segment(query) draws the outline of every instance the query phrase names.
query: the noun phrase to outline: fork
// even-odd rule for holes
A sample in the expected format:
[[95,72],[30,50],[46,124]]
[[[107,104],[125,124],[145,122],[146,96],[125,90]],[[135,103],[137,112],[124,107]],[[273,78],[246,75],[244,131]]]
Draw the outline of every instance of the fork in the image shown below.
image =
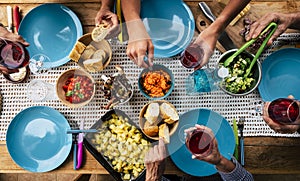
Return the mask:
[[240,161],[242,166],[244,166],[244,140],[243,133],[245,118],[241,117],[239,120],[237,125],[240,133]]

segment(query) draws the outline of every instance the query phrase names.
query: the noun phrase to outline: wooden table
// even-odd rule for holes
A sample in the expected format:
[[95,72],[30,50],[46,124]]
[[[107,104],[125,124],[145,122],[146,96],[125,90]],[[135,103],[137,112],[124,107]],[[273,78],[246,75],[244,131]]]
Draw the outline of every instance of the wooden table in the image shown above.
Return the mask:
[[[296,156],[300,153],[300,138],[289,138],[267,137],[245,137],[245,157],[246,169],[255,174],[300,174],[300,157]],[[84,33],[90,32],[94,26],[94,18],[100,6],[99,0],[43,0],[46,2],[57,3],[61,3],[67,6],[77,14],[83,25],[84,29]],[[273,0],[264,1],[264,0],[251,1],[251,8],[260,16],[270,11],[287,12],[291,12],[299,10],[300,6],[300,1],[290,0],[285,1]],[[52,173],[61,173],[104,174],[109,174],[93,157],[90,153],[86,151],[86,159],[83,168],[75,171],[73,169],[72,153],[68,158],[60,167],[50,172]],[[13,6],[18,5],[22,11],[23,16],[30,10],[44,1],[38,0],[1,0],[0,5],[0,20],[5,25],[7,24],[6,15],[6,6],[9,5]],[[0,173],[26,173],[27,171],[22,169],[13,162],[6,148],[5,142],[0,142]],[[168,160],[166,173],[181,175],[185,175],[172,162],[169,158]],[[185,2],[189,5],[193,13],[194,17],[198,16],[200,12],[197,0],[186,0]],[[209,5],[213,1],[207,1]]]

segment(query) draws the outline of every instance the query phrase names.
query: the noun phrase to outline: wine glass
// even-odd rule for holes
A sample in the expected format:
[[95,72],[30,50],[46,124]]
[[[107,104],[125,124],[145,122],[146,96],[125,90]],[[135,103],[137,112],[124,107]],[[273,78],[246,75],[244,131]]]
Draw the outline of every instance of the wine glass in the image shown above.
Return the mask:
[[49,57],[43,54],[37,54],[33,56],[32,56],[29,61],[29,65],[30,71],[34,74],[41,74],[46,73],[50,68],[51,70],[51,61]]
[[190,124],[186,124],[180,128],[178,133],[179,139],[182,143],[184,143],[189,151],[194,155],[204,157],[208,156],[212,152],[214,135],[211,135],[211,133],[205,129],[201,128],[196,128],[194,125]]
[[200,65],[201,62],[203,58],[204,52],[204,50],[200,47],[198,45],[194,45],[192,44],[188,46],[181,54],[180,60],[182,65],[187,68],[194,68]]
[[[260,116],[264,115],[269,117],[274,121],[280,124],[300,124],[300,118],[299,120],[300,110],[300,106],[299,101],[293,99],[287,98],[279,98],[270,102],[266,102],[260,101],[252,102],[250,105],[252,111],[250,112],[252,116]],[[266,112],[264,114],[264,111],[268,111]]]

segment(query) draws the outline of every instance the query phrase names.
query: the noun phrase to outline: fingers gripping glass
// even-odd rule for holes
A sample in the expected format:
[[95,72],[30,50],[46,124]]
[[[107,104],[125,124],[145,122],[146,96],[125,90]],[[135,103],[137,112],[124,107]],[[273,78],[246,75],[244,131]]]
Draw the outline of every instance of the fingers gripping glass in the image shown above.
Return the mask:
[[261,101],[261,100],[251,102],[250,105],[251,110],[250,113],[251,115],[256,117],[260,117],[263,115],[270,117],[272,120],[280,124],[284,124],[299,125],[300,123],[299,117],[300,113],[300,106],[298,101],[293,99],[285,98],[278,98],[269,103]]

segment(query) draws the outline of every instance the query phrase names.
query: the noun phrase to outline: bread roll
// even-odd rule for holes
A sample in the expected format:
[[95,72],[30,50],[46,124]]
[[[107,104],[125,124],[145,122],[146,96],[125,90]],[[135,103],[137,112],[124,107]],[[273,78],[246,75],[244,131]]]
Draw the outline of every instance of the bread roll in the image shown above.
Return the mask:
[[163,138],[165,143],[167,144],[170,143],[170,136],[169,129],[166,123],[165,123],[159,126],[159,137],[162,137]]
[[90,72],[95,72],[103,70],[103,66],[102,59],[88,59],[84,61],[83,64],[86,69]]
[[88,45],[84,51],[81,56],[81,59],[86,60],[91,58],[96,51],[96,48],[94,46],[90,45]]
[[101,59],[103,63],[107,58],[107,54],[104,50],[100,49],[95,52],[94,53],[92,56],[92,59]]
[[158,124],[160,120],[158,119],[159,115],[159,104],[157,103],[150,103],[147,108],[146,110],[146,114],[145,112],[144,116],[148,122],[152,125],[156,125]]
[[74,61],[77,62],[79,61],[81,55],[84,51],[86,49],[86,45],[81,42],[77,41],[75,45],[69,55],[69,58]]
[[159,131],[159,127],[156,125],[149,125],[151,124],[147,121],[145,121],[143,131],[144,129],[145,134],[147,134],[149,136],[154,137],[152,136],[157,136]]
[[160,111],[160,115],[164,120],[166,122],[169,124],[171,124],[178,120],[179,120],[179,116],[176,110],[171,104],[167,103],[162,103],[159,107]]
[[102,41],[107,35],[109,31],[109,27],[108,26],[104,24],[100,24],[100,25],[94,28],[91,34],[91,36],[93,40],[93,41],[98,42]]

